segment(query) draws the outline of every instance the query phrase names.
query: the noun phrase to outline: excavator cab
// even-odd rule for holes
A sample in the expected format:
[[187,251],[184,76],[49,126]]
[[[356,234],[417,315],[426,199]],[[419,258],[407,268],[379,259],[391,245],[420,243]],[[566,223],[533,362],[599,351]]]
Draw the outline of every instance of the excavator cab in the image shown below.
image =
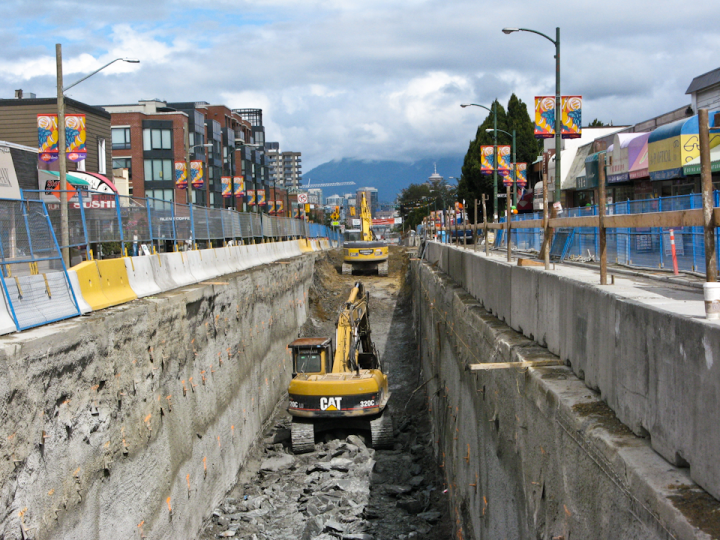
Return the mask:
[[292,353],[293,367],[293,377],[299,374],[323,374],[332,372],[332,342],[331,338],[298,338],[288,346]]

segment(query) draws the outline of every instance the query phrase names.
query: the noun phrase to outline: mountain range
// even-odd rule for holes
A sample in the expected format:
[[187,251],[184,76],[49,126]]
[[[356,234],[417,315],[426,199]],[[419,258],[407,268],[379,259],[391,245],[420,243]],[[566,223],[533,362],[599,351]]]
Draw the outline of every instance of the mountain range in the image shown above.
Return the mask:
[[324,198],[334,194],[354,193],[358,189],[362,187],[374,187],[378,189],[378,196],[380,201],[390,202],[394,201],[401,190],[407,187],[412,183],[419,184],[426,182],[437,166],[437,172],[451,184],[456,184],[457,181],[448,177],[460,178],[464,155],[433,159],[429,158],[413,162],[385,161],[368,161],[353,159],[344,159],[324,163],[303,174],[303,185],[310,183],[310,187],[317,184],[340,182],[355,182],[355,185],[322,188]]

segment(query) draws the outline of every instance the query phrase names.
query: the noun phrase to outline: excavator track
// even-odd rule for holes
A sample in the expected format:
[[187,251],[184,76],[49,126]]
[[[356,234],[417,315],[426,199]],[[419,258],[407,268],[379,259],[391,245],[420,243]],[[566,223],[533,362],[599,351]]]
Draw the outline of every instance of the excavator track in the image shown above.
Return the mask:
[[345,275],[352,275],[352,271],[353,269],[352,265],[347,263],[343,263],[342,268],[342,274]]
[[392,448],[394,444],[393,427],[392,417],[386,410],[378,417],[370,422],[372,441],[372,445],[374,449]]
[[298,421],[294,419],[291,426],[291,439],[293,452],[296,454],[304,453],[314,451],[315,447],[314,442],[314,425],[311,423]]
[[387,260],[385,260],[385,261],[379,264],[378,267],[378,275],[381,276],[388,276],[388,271],[389,265]]

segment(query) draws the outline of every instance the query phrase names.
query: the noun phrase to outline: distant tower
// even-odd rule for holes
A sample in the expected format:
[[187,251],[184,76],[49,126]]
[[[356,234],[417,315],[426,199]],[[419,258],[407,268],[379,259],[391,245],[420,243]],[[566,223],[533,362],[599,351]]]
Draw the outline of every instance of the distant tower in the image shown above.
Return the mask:
[[429,182],[432,184],[437,184],[445,180],[444,179],[441,175],[440,176],[437,172],[436,164],[434,164],[434,172],[429,178]]

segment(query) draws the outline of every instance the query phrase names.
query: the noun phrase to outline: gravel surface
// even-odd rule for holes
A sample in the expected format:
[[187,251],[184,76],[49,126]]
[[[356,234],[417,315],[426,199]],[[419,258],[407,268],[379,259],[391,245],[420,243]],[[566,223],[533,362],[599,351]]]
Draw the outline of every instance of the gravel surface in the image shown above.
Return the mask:
[[417,362],[410,301],[404,279],[409,255],[402,249],[392,246],[389,277],[340,275],[341,257],[339,250],[321,256],[316,263],[316,272],[310,295],[310,317],[302,332],[305,337],[333,335],[337,312],[355,281],[362,281],[370,293],[370,318],[373,337],[389,380],[392,396],[388,406],[394,420],[396,443],[392,450],[371,449],[369,432],[337,430],[317,434],[314,452],[294,456],[290,447],[290,418],[285,400],[279,404],[261,440],[257,441],[245,465],[239,472],[237,485],[207,520],[200,538],[206,540],[217,538],[235,538],[253,540],[331,540],[450,539],[452,532],[442,475],[434,452],[435,446],[427,413],[427,400],[424,390],[414,392],[423,383]]

